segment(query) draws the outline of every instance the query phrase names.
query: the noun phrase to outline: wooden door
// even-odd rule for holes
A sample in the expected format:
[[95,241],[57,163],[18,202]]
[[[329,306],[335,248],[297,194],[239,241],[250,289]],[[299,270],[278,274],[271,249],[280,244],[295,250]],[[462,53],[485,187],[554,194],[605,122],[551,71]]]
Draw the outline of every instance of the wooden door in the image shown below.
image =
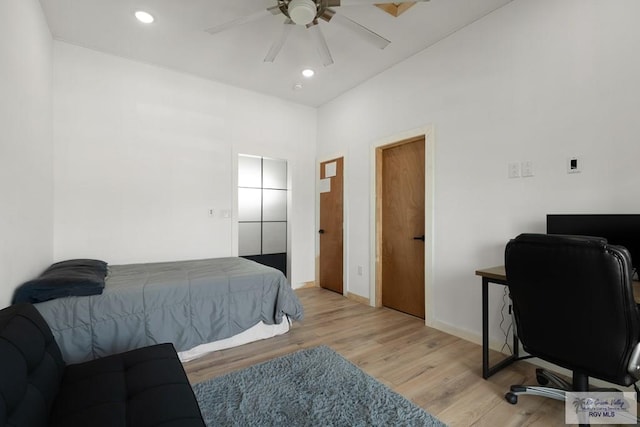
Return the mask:
[[378,152],[381,156],[379,191],[380,221],[381,281],[382,305],[425,319],[425,276],[424,272],[425,244],[425,137],[419,137],[383,148]]
[[343,294],[343,158],[338,158],[333,160],[322,162],[320,166],[320,222],[319,237],[320,243],[319,266],[319,286]]

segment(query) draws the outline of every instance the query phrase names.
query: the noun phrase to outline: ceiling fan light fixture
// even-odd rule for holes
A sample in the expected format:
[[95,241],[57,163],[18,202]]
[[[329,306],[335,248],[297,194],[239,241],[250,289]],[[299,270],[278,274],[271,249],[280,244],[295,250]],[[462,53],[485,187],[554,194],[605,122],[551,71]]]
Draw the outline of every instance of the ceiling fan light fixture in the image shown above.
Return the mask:
[[316,18],[317,12],[317,7],[316,3],[312,0],[292,0],[288,5],[287,11],[291,20],[298,25],[306,25],[312,22]]

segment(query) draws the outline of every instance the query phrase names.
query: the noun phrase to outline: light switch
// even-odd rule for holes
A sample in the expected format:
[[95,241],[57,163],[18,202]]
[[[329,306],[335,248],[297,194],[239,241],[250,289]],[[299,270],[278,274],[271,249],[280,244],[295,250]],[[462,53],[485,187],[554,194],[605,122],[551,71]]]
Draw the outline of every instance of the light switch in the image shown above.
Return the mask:
[[522,177],[530,177],[534,176],[533,166],[533,162],[531,161],[523,161],[521,164],[521,173]]

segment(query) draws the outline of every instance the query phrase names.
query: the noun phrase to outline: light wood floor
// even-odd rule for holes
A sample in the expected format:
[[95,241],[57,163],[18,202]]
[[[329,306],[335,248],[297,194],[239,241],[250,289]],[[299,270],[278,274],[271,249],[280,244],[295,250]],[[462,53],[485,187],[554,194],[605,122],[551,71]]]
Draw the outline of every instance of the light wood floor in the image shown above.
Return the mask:
[[305,319],[301,322],[295,322],[290,332],[282,336],[210,354],[185,365],[190,381],[195,383],[305,348],[321,345],[327,345],[371,375],[451,426],[564,426],[564,403],[535,396],[522,396],[517,405],[511,405],[502,398],[510,384],[535,383],[534,366],[524,362],[518,362],[486,380],[481,377],[481,350],[480,346],[425,326],[422,320],[388,309],[377,309],[354,302],[332,292],[317,288],[309,288],[296,291],[305,309]]

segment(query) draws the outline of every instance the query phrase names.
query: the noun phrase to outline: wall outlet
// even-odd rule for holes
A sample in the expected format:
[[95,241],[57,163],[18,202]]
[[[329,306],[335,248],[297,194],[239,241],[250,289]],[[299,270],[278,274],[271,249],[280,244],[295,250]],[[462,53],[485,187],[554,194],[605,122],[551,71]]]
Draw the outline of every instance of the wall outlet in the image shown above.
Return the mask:
[[213,208],[209,208],[207,211],[209,217],[211,218],[215,217],[215,209]]
[[508,163],[508,177],[511,178],[519,178],[520,176],[520,163],[518,162],[512,162]]

